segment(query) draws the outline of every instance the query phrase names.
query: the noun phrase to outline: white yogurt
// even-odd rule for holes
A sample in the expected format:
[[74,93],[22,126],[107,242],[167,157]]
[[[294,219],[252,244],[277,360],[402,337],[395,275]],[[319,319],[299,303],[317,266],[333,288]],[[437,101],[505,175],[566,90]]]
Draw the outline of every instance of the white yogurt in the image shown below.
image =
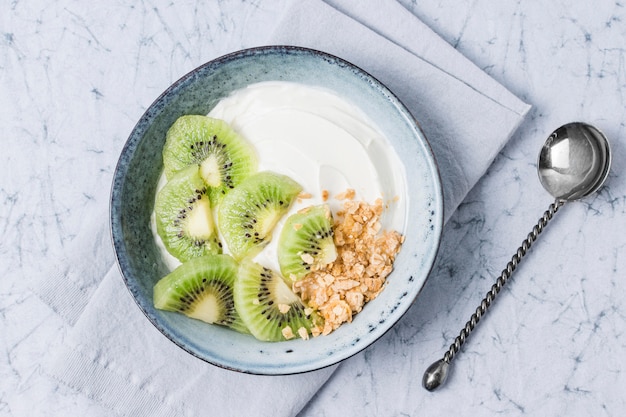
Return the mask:
[[[289,82],[262,82],[237,91],[220,101],[208,115],[227,122],[255,147],[259,161],[259,170],[269,170],[288,175],[303,186],[304,191],[313,197],[294,203],[288,215],[306,206],[323,203],[323,192],[327,190],[329,197],[326,202],[334,213],[342,207],[343,202],[333,197],[349,189],[354,189],[356,193],[355,199],[372,203],[378,198],[382,198],[387,207],[382,220],[383,228],[396,230],[402,233],[405,225],[406,189],[403,165],[387,139],[357,106],[326,90]],[[275,227],[273,239],[254,260],[278,272],[276,256],[277,237],[287,216]],[[155,232],[155,225],[153,220],[153,231],[169,267],[173,269],[180,263],[167,253]]]

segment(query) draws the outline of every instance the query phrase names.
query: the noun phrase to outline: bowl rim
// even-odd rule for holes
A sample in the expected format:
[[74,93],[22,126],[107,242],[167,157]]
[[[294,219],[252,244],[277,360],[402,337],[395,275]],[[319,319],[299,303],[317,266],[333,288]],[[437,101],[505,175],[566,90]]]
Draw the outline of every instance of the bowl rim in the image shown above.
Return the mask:
[[[400,99],[382,82],[360,67],[336,55],[313,48],[281,44],[245,48],[222,55],[206,62],[192,69],[167,87],[146,109],[133,127],[121,151],[113,173],[109,201],[109,231],[117,266],[126,288],[130,293],[133,300],[150,323],[165,337],[186,352],[202,361],[221,368],[246,374],[265,375],[288,375],[305,373],[326,368],[337,364],[361,352],[379,340],[404,317],[423,289],[434,267],[437,256],[441,246],[444,214],[444,202],[440,168],[430,143],[418,121]],[[231,366],[204,357],[169,334],[143,307],[132,290],[128,277],[124,270],[129,267],[121,255],[126,254],[125,241],[121,238],[115,238],[123,235],[121,216],[121,195],[128,164],[125,164],[125,156],[132,156],[142,139],[142,135],[135,135],[136,130],[147,120],[152,118],[160,102],[197,73],[207,68],[218,66],[226,62],[261,53],[286,53],[312,54],[333,61],[356,72],[386,95],[411,123],[419,135],[430,162],[433,175],[434,191],[438,205],[434,210],[436,219],[434,231],[435,236],[431,256],[426,260],[425,276],[421,286],[410,301],[405,303],[405,308],[398,317],[379,334],[369,342],[347,354],[337,356],[323,364],[305,369],[268,372],[263,372]]]

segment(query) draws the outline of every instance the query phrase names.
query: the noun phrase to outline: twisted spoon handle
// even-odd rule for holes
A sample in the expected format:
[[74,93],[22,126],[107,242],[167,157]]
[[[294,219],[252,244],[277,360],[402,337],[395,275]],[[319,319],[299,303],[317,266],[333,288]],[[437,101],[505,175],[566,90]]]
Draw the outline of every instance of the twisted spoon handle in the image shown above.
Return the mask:
[[564,200],[556,199],[543,214],[516,252],[513,256],[511,260],[483,299],[464,327],[445,353],[442,359],[435,362],[429,366],[424,374],[422,384],[427,390],[432,391],[444,383],[447,377],[448,371],[448,367],[479,321],[487,312],[492,303],[503,287],[508,281],[515,270],[532,245],[554,215],[564,203]]

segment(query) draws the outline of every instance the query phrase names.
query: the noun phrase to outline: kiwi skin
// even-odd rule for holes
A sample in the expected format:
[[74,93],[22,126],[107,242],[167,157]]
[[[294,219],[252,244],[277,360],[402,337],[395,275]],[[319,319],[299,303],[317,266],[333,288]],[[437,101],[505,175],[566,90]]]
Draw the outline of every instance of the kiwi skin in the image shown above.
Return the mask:
[[203,180],[199,176],[198,167],[190,166],[172,177],[157,194],[155,204],[155,213],[157,232],[167,250],[182,262],[192,258],[222,251],[213,217],[211,206]]
[[273,230],[276,224],[288,211],[293,202],[302,189],[300,185],[288,176],[269,171],[261,171],[247,178],[237,187],[228,193],[218,207],[218,226],[229,251],[238,262],[245,257],[253,257],[271,240]]
[[194,258],[184,263],[157,282],[153,289],[153,300],[155,308],[167,311],[182,313],[189,317],[209,323],[225,326],[243,333],[250,333],[234,307],[233,288],[239,266],[231,256],[223,254],[217,254]]
[[288,217],[285,222],[278,240],[277,254],[281,272],[289,285],[301,279],[309,273],[336,260],[337,252],[333,238],[333,218],[329,207],[325,204],[307,207]]
[[308,335],[313,326],[319,324],[321,318],[311,309],[307,308],[298,296],[294,294],[279,274],[249,259],[245,259],[240,264],[238,275],[234,287],[234,294],[235,308],[248,329],[258,340],[272,342],[288,340],[283,334],[283,329],[289,326],[294,338],[300,337],[299,329],[304,328]]
[[198,165],[200,174],[208,188],[208,194],[212,204],[217,205],[226,193],[235,187],[245,178],[257,171],[258,162],[256,152],[252,146],[229,125],[225,121],[202,115],[185,115],[178,118],[168,130],[163,150],[164,171],[168,180],[176,173],[191,165]]

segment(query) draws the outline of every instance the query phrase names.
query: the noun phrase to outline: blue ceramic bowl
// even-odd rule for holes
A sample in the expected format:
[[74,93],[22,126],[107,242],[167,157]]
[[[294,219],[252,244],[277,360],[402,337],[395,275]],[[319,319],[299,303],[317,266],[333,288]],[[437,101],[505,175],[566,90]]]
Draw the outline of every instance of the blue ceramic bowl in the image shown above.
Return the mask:
[[[214,60],[194,70],[169,87],[147,110],[133,130],[121,154],[113,179],[110,211],[113,242],[119,266],[128,289],[149,321],[170,340],[192,355],[217,366],[246,373],[276,375],[305,372],[335,364],[359,352],[377,340],[399,320],[418,295],[432,267],[439,244],[443,221],[442,192],[437,167],[427,141],[409,111],[385,86],[364,71],[341,59],[318,51],[296,47],[270,46],[239,51]],[[233,91],[253,83],[276,80],[291,81],[330,89],[360,107],[390,141],[403,164],[406,175],[406,212],[403,247],[398,255],[384,291],[358,314],[350,324],[345,324],[329,335],[316,337],[306,341],[299,339],[275,343],[261,342],[247,335],[187,318],[183,315],[157,310],[152,306],[153,285],[168,272],[151,233],[150,220],[157,183],[162,169],[162,149],[167,129],[180,116],[186,114],[207,114],[218,101]]]

